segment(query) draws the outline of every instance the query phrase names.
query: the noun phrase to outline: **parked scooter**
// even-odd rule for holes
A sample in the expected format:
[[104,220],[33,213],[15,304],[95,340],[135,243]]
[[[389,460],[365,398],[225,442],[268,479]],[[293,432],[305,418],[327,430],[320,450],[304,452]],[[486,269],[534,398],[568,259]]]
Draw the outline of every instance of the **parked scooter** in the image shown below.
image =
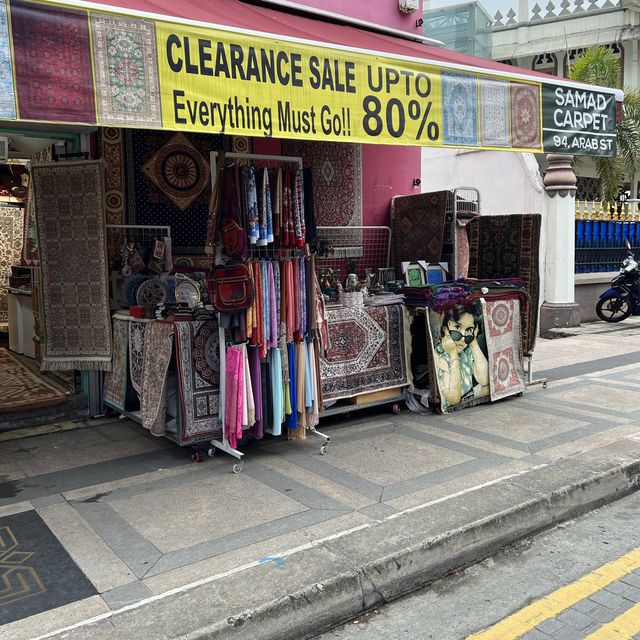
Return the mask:
[[601,320],[608,322],[619,322],[632,315],[640,315],[640,273],[638,269],[638,263],[635,259],[630,245],[627,239],[626,244],[628,252],[620,270],[620,274],[611,279],[611,288],[602,293],[596,307],[596,313]]

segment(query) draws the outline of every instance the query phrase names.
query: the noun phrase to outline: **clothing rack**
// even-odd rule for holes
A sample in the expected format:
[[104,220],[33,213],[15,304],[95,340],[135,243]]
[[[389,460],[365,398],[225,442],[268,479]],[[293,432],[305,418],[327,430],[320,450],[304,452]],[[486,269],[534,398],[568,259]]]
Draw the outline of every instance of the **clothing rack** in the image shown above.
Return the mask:
[[[222,425],[222,440],[211,439],[212,448],[210,455],[212,455],[214,450],[218,449],[239,460],[233,467],[233,473],[240,473],[243,468],[244,453],[230,445],[225,425],[226,385],[225,373],[226,369],[226,333],[224,328],[219,326],[220,397],[219,414]],[[234,159],[253,160],[257,161],[296,164],[301,171],[303,167],[302,157],[247,153],[229,152],[225,154],[225,159]],[[327,452],[327,446],[331,438],[313,428],[306,427],[310,432],[321,439],[320,453],[324,456]],[[266,257],[270,255],[268,247],[257,247],[251,251],[251,258]],[[218,151],[210,151],[210,167],[217,167]],[[211,170],[211,184],[212,192],[215,187],[217,179],[216,170]],[[300,249],[285,250],[288,256],[300,256]],[[217,318],[220,324],[220,313]]]

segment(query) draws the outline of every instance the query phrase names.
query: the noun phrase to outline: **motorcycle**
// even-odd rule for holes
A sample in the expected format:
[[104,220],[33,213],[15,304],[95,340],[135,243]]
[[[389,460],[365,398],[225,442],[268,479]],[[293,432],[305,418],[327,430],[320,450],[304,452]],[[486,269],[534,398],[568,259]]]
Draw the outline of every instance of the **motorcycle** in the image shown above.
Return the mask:
[[640,315],[640,273],[638,269],[638,263],[635,259],[629,242],[625,240],[628,252],[627,256],[623,262],[619,274],[611,280],[611,288],[602,293],[596,307],[596,313],[601,320],[608,322],[619,322],[627,318],[631,315]]

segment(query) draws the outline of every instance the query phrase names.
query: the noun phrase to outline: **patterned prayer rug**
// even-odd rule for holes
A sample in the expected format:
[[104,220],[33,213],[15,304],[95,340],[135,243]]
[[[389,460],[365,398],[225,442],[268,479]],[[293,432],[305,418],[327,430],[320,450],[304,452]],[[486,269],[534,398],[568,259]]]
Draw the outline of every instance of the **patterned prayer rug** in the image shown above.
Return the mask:
[[441,262],[442,256],[447,200],[452,196],[450,191],[440,191],[413,195],[394,197],[392,201],[392,218],[393,262],[397,277],[402,277],[401,263],[422,260],[429,262]]
[[32,166],[40,254],[44,326],[46,339],[42,370],[109,370],[111,366],[111,332],[105,234],[103,167],[102,161],[45,163]]
[[360,144],[330,142],[284,140],[283,145],[283,155],[301,157],[305,168],[311,168],[312,174],[314,210],[317,226],[361,226],[363,218],[362,205],[362,165],[361,148]]
[[480,89],[480,101],[481,145],[487,147],[509,147],[510,141],[509,82],[484,77],[480,77],[479,81]]
[[[51,530],[35,510],[0,517],[0,570],[2,577],[2,589],[0,593],[0,626],[95,596],[97,590],[77,565]],[[19,632],[11,633],[5,628],[5,636],[17,637]]]
[[[463,308],[461,313],[455,314],[456,307],[445,313],[439,313],[430,308],[426,308],[427,318],[426,328],[430,349],[428,362],[429,368],[429,404],[440,412],[444,413],[490,402],[489,366],[481,305],[477,302]],[[456,340],[460,346],[455,348],[457,353],[450,353],[446,346],[454,346]],[[475,337],[467,344],[471,336]],[[449,345],[444,344],[447,338]]]
[[111,371],[105,373],[103,394],[105,403],[119,410],[125,410],[125,405],[127,382],[128,321],[121,318],[113,317],[113,354]]
[[102,124],[157,127],[162,127],[156,48],[155,26],[153,22],[121,16],[93,13],[91,17],[92,38],[95,66],[99,122]]
[[[187,216],[163,190],[166,183],[161,187],[141,170],[176,134],[169,132],[132,129],[128,128],[124,131],[125,141],[125,150],[127,194],[126,199],[128,224],[171,225],[173,252],[181,254],[204,254],[208,216],[208,206],[211,193],[209,180],[196,197],[190,200]],[[215,136],[203,134],[189,134],[184,136],[197,151],[199,155],[208,161],[210,150],[222,150],[224,145],[223,136]],[[188,166],[173,165],[173,170],[189,170],[190,162]],[[158,179],[163,180],[161,170]],[[182,178],[177,178],[178,184],[182,182]],[[167,189],[171,189],[169,182]]]
[[182,441],[186,442],[195,437],[206,435],[221,435],[222,425],[219,418],[220,382],[219,338],[217,321],[208,320],[206,321],[194,321],[176,322],[176,356],[183,412]]
[[342,307],[327,309],[328,327],[331,346],[325,357],[320,357],[320,366],[323,400],[333,400],[352,397],[358,394],[404,386],[408,384],[408,365],[405,349],[405,319],[401,305],[390,305],[381,307],[359,309]]
[[458,146],[478,146],[478,89],[476,77],[470,74],[451,71],[441,71],[442,85],[443,133],[443,144]]
[[469,278],[486,278],[495,279],[513,277],[523,278],[532,300],[526,312],[522,314],[522,355],[527,356],[531,355],[535,342],[538,318],[539,297],[540,293],[539,274],[540,214],[500,215],[480,216],[470,221],[467,226],[470,247]]
[[7,12],[7,8],[6,4],[3,0],[0,4],[0,118],[5,119],[16,119],[15,96],[13,78],[13,68],[8,27]]
[[10,0],[10,5],[19,113],[21,119],[70,122],[95,123],[96,119],[88,16],[87,12],[69,8],[15,0]]
[[7,298],[7,287],[9,283],[8,279],[11,274],[11,266],[20,264],[20,252],[22,241],[23,207],[0,206],[0,323],[8,323]]
[[521,361],[519,340],[520,330],[520,308],[517,300],[489,300],[483,303],[483,313],[489,359],[489,369],[490,393],[492,401],[523,392],[526,387],[525,376]]
[[540,91],[538,86],[516,83],[511,83],[511,120],[512,146],[531,149],[541,149],[540,110]]
[[37,375],[24,365],[12,354],[6,349],[0,347],[0,413],[4,413],[32,409],[38,407],[58,404],[66,402],[67,395],[55,385]]
[[151,430],[156,435],[162,435],[164,424],[164,411],[163,402],[166,396],[166,380],[168,367],[172,357],[174,328],[173,323],[161,322],[150,322],[146,326],[142,373],[141,415],[143,427]]
[[130,319],[129,324],[129,374],[132,385],[135,391],[139,394],[141,393],[143,360],[145,340],[145,333],[147,324],[154,321],[143,319]]
[[[24,202],[24,217],[21,262],[22,266],[39,266],[38,237],[37,232],[35,199],[33,193],[33,180],[30,176],[26,199]],[[49,145],[41,151],[31,155],[31,166],[43,162],[51,162],[53,158],[53,146]]]

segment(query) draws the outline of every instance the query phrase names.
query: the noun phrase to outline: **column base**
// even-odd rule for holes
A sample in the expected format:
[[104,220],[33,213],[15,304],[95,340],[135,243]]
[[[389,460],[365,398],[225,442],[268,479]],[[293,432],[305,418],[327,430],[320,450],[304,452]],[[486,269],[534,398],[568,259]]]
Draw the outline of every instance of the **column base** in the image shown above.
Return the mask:
[[580,305],[574,302],[568,303],[552,303],[546,301],[542,303],[540,310],[540,335],[544,335],[549,330],[555,328],[561,328],[576,327],[580,326]]

